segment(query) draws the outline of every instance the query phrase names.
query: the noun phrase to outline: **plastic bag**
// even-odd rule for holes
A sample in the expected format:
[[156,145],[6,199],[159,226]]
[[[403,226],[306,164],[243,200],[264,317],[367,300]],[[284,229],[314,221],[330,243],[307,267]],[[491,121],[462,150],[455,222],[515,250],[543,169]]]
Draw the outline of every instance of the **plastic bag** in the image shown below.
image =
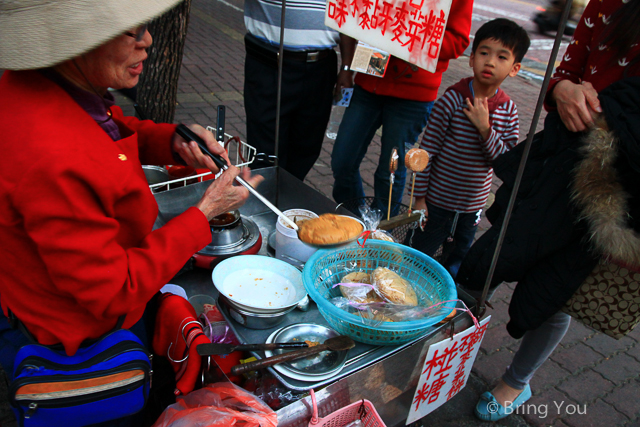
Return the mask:
[[361,420],[356,420],[354,421],[349,423],[344,426],[345,427],[363,427],[365,426],[362,422]]
[[177,402],[167,407],[152,427],[223,427],[240,425],[244,427],[277,427],[277,414],[263,402],[253,395],[237,386],[230,383],[216,383],[194,391],[183,397],[178,397]]
[[204,334],[210,339],[212,343],[229,344],[238,345],[240,343],[216,305],[204,304],[204,309],[199,319],[203,325]]
[[387,241],[397,243],[391,234],[388,231],[377,229],[384,215],[382,211],[378,209],[372,209],[365,205],[359,207],[360,214],[365,226],[365,231],[369,231],[368,238]]
[[247,378],[242,387],[251,392],[263,401],[275,411],[294,402],[300,400],[303,396],[307,395],[307,392],[300,392],[289,390],[284,386],[270,373],[267,370],[253,371],[251,376]]

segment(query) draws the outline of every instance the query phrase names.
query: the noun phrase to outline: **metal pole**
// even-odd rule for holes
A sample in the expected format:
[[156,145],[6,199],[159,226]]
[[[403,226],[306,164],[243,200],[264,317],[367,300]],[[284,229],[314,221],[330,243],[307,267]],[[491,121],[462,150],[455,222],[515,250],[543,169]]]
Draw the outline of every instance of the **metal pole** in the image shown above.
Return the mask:
[[546,70],[545,75],[528,135],[525,144],[524,150],[517,173],[514,186],[507,207],[504,220],[499,234],[497,243],[482,294],[479,300],[475,311],[477,316],[482,316],[486,310],[485,305],[486,300],[504,238],[522,178],[524,170],[538,122],[540,117],[549,83],[554,68],[555,62],[563,36],[571,7],[572,0],[566,0],[561,20],[556,36],[551,54]]
[[275,205],[278,205],[280,182],[279,157],[279,136],[281,101],[282,78],[283,70],[284,40],[285,22],[286,0],[282,0],[280,30],[280,42],[278,54],[278,70],[277,93],[276,115],[275,134],[275,146],[274,150],[275,160],[274,165],[276,168],[276,188]]

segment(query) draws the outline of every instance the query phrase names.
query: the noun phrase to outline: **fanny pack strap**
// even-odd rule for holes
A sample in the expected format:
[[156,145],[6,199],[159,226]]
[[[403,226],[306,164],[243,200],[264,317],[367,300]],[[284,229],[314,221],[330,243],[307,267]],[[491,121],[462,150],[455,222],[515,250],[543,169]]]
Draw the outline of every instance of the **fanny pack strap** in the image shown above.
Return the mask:
[[[44,345],[39,343],[26,327],[22,321],[13,313],[11,309],[7,308],[8,312],[8,316],[9,324],[13,329],[17,329],[21,331],[33,344]],[[107,333],[103,335],[103,336],[120,329],[125,321],[126,315],[121,315],[118,320],[114,328]],[[97,338],[84,340],[80,347],[85,347],[95,343],[101,339],[101,337]],[[62,344],[54,344],[52,345],[45,345],[45,346],[54,350],[59,350],[63,349]]]

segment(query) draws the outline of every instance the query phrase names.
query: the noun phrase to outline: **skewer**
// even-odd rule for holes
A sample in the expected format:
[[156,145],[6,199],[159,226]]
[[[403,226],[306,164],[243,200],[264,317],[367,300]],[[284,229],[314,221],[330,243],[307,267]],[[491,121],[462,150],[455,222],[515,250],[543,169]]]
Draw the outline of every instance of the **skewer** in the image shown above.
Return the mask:
[[405,158],[405,163],[406,167],[412,171],[412,181],[410,203],[409,207],[408,216],[410,216],[412,211],[411,210],[412,206],[415,183],[416,174],[423,171],[428,164],[429,159],[429,155],[427,151],[422,149],[416,148],[412,148],[406,153]]
[[390,172],[390,184],[388,202],[388,207],[387,220],[391,219],[390,218],[391,202],[393,185],[394,183],[395,175],[394,175],[397,170],[398,166],[398,162],[399,156],[396,148],[393,148],[391,155],[389,168]]

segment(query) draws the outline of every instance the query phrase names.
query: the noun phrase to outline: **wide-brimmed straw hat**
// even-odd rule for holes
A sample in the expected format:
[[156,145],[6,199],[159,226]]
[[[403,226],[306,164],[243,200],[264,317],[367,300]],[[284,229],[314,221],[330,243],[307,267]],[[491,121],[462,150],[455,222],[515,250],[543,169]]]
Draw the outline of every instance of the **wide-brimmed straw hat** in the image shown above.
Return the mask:
[[113,38],[161,14],[177,4],[181,0],[0,0],[0,69],[33,69],[51,66],[85,53]]

